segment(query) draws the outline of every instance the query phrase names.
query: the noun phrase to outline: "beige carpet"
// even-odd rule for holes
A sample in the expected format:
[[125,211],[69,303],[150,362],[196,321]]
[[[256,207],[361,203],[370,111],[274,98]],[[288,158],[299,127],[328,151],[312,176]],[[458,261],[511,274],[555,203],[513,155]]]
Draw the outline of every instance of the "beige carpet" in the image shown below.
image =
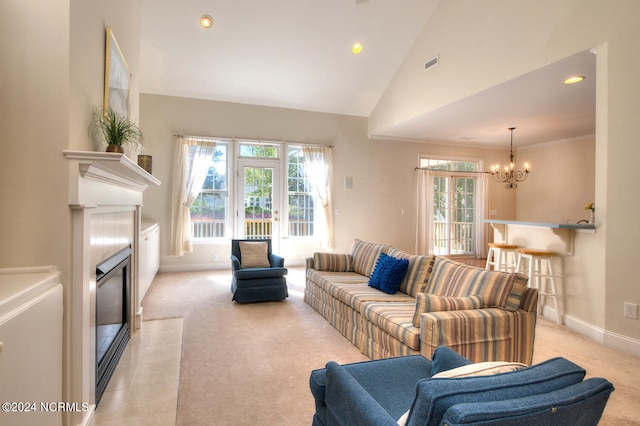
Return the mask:
[[[290,296],[287,301],[240,305],[231,301],[229,270],[188,273],[164,273],[157,276],[143,302],[145,320],[182,317],[184,326],[176,425],[309,425],[314,411],[313,399],[309,391],[308,380],[311,369],[322,368],[329,359],[342,363],[366,360],[364,356],[303,301],[304,273],[303,268],[290,268],[289,285]],[[534,362],[561,355],[584,367],[590,376],[606,377],[617,388],[611,397],[601,424],[605,425],[640,424],[640,387],[639,358],[614,351],[544,319],[539,319]]]

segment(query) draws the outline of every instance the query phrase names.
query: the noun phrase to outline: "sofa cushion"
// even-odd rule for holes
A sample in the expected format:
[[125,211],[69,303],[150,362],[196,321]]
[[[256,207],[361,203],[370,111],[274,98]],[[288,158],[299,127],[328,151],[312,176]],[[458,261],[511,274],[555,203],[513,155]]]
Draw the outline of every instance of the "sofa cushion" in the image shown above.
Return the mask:
[[425,292],[440,296],[452,297],[476,295],[481,296],[485,307],[498,307],[515,312],[519,308],[522,296],[526,288],[528,279],[525,275],[493,271],[474,267],[456,262],[437,255]]
[[371,287],[367,284],[359,283],[353,283],[335,282],[328,285],[326,292],[332,297],[337,299],[361,313],[362,304],[368,302],[402,302],[415,304],[415,300],[411,297],[403,293],[399,292],[393,294],[385,293]]
[[249,242],[243,241],[239,243],[241,255],[241,268],[266,268],[271,267],[268,256],[268,242]]
[[416,394],[407,423],[409,425],[438,425],[447,409],[456,404],[495,401],[526,397],[555,391],[582,381],[585,375],[585,370],[573,363],[563,358],[556,358],[519,370],[495,375],[478,377],[428,379],[419,381],[416,388]]
[[[361,313],[364,319],[368,337],[380,344],[389,344],[383,341],[383,334],[387,334],[416,352],[420,350],[420,328],[413,326],[412,319],[415,308],[415,301],[410,302],[396,302],[392,303],[384,302],[365,302],[361,304]],[[384,348],[392,353],[397,352],[397,348]]]
[[409,262],[407,272],[400,285],[399,290],[414,297],[419,293],[424,292],[430,274],[432,270],[435,257],[431,255],[426,256],[409,254],[405,252],[394,248],[390,248],[387,254],[396,258],[403,259],[407,259]]
[[313,266],[318,271],[341,272],[348,272],[352,271],[352,256],[348,254],[324,253],[316,252],[313,257],[314,261]]
[[378,258],[373,272],[369,280],[368,285],[389,294],[393,294],[397,292],[401,282],[406,273],[408,265],[408,259],[398,259],[381,252]]
[[481,296],[468,296],[452,297],[438,296],[427,293],[419,293],[416,298],[416,308],[413,320],[414,326],[419,327],[420,325],[420,317],[422,313],[448,311],[474,309],[481,309],[483,305]]
[[355,239],[350,251],[353,261],[353,271],[370,278],[380,253],[386,253],[390,249],[388,245],[375,244],[362,241],[358,239]]

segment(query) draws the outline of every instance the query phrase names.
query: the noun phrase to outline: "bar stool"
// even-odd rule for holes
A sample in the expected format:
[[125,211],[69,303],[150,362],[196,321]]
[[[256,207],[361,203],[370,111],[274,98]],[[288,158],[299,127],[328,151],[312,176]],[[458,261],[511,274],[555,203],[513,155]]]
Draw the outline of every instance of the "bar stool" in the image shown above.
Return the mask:
[[487,261],[484,269],[491,269],[492,265],[494,270],[505,272],[513,272],[517,271],[517,251],[520,246],[503,243],[488,243],[489,249],[487,256]]
[[[552,298],[556,313],[556,320],[559,325],[562,325],[562,318],[557,300],[556,287],[556,276],[553,271],[553,259],[556,255],[554,251],[522,248],[518,249],[518,257],[516,270],[520,273],[528,273],[529,278],[528,285],[529,287],[537,289],[540,297],[538,305],[538,314],[542,313],[542,308],[547,298]],[[524,262],[525,258],[528,262],[528,272],[524,267]]]

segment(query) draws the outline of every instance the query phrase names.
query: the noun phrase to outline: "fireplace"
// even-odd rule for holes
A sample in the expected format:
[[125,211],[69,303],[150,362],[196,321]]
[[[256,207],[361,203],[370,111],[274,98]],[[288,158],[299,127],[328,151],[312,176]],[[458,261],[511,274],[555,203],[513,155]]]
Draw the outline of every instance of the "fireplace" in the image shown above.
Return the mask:
[[130,316],[128,311],[131,276],[131,248],[127,247],[96,266],[96,396],[96,404],[98,404],[103,393],[130,338]]

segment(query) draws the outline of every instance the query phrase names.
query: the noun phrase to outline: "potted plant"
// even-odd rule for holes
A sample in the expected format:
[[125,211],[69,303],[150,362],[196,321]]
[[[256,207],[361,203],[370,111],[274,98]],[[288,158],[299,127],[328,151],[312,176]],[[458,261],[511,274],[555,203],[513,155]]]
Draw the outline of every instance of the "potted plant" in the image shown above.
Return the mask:
[[111,108],[106,109],[99,107],[95,109],[91,125],[89,129],[91,135],[96,138],[99,145],[106,145],[105,152],[112,152],[125,153],[124,147],[128,145],[131,150],[138,152],[141,148],[143,136],[141,131],[137,124],[118,114]]

